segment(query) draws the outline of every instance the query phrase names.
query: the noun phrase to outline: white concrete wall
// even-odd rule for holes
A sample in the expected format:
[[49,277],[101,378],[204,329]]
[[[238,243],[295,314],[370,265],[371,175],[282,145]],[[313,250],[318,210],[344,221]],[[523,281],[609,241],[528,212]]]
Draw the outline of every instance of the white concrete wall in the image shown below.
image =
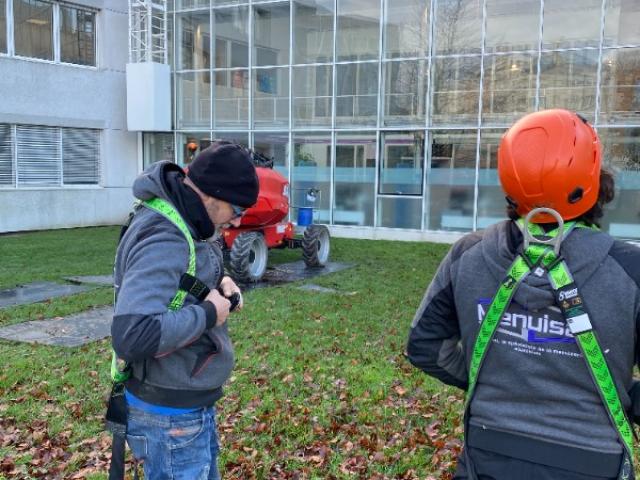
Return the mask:
[[128,13],[126,0],[81,0],[75,3],[100,9],[97,18],[97,68],[62,65],[39,61],[8,58],[0,58],[0,123],[101,129],[101,182],[99,186],[64,188],[0,188],[0,232],[96,225],[117,224],[125,219],[133,203],[130,187],[141,166],[138,149],[138,134],[126,130],[126,81],[125,66],[128,60]]

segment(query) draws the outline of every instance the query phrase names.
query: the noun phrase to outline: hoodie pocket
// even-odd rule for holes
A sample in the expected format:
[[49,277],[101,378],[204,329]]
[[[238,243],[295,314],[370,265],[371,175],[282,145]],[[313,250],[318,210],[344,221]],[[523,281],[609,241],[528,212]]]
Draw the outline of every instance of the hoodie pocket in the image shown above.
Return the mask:
[[193,368],[190,375],[192,379],[197,376],[206,369],[207,365],[218,355],[222,352],[222,343],[214,333],[208,330],[201,338],[201,341],[191,347],[196,356]]

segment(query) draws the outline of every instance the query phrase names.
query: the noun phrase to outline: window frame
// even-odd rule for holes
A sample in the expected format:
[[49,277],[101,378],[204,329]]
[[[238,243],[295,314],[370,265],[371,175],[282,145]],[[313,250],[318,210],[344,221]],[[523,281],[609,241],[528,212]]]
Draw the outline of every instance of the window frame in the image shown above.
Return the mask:
[[[100,10],[86,6],[52,0],[39,0],[43,2],[51,4],[53,9],[52,20],[52,40],[53,60],[44,59],[16,54],[15,45],[15,29],[14,6],[14,0],[6,0],[6,28],[7,52],[0,52],[0,57],[6,57],[35,62],[62,65],[95,70],[99,69],[100,65],[98,52],[99,40],[100,35],[99,18]],[[62,61],[61,56],[62,19],[61,12],[62,7],[72,8],[93,14],[94,28],[94,40],[93,44],[94,56],[94,65],[86,65]]]

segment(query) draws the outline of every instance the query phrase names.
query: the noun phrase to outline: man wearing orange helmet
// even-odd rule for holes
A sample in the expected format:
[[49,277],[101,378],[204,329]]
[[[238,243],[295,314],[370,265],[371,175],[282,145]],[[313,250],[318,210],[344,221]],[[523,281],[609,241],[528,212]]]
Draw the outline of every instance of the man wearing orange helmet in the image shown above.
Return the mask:
[[498,152],[498,174],[506,195],[508,220],[466,236],[455,244],[441,264],[415,316],[406,351],[412,364],[437,379],[466,391],[464,451],[459,460],[455,479],[576,479],[633,479],[633,428],[630,422],[640,419],[640,388],[632,377],[634,358],[638,358],[637,330],[640,323],[640,249],[612,238],[597,227],[605,204],[614,198],[613,176],[601,168],[601,146],[595,130],[583,119],[570,111],[556,109],[529,114],[514,124],[504,135]]

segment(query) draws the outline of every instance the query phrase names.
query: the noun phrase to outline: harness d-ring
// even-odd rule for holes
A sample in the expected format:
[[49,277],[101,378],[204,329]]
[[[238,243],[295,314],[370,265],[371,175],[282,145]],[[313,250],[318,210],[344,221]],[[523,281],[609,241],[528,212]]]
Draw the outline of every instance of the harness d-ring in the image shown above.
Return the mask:
[[[527,251],[530,243],[534,243],[548,245],[553,245],[556,256],[559,255],[561,243],[564,237],[564,221],[558,212],[550,208],[542,207],[531,210],[524,219],[523,238],[524,236],[524,251]],[[534,216],[541,213],[545,213],[549,214],[555,218],[558,224],[558,234],[550,238],[545,240],[537,238],[529,231],[529,223]]]

